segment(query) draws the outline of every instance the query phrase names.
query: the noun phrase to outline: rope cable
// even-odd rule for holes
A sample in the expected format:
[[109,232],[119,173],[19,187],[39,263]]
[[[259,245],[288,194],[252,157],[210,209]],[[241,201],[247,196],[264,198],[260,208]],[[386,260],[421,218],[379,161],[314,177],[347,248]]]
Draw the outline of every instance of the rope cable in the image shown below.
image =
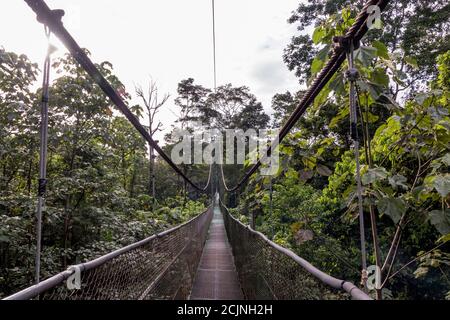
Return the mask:
[[[268,148],[267,155],[270,155],[272,149],[281,142],[294,126],[299,119],[306,111],[310,104],[314,101],[316,97],[340,67],[345,60],[345,48],[352,42],[357,45],[361,39],[368,30],[367,23],[366,23],[369,16],[368,12],[368,8],[373,5],[378,5],[380,12],[384,10],[389,2],[389,0],[370,0],[364,6],[356,18],[354,23],[345,36],[334,39],[336,45],[333,54],[321,71],[320,71],[296,108],[280,131],[277,144],[272,144]],[[234,191],[242,187],[247,180],[255,173],[262,163],[261,158],[244,176],[234,188],[229,191]]]
[[81,48],[64,26],[61,19],[64,14],[63,10],[51,10],[43,0],[24,0],[28,5],[37,15],[37,20],[42,23],[48,26],[49,30],[61,41],[75,59],[101,89],[110,99],[112,103],[116,106],[134,127],[172,169],[188,183],[197,190],[204,192],[208,189],[208,186],[200,187],[187,177],[183,172],[171,159],[155,141],[148,132],[142,125],[119,94],[106,79],[87,55],[85,51]]
[[232,190],[227,186],[227,182],[226,184],[223,168],[223,164],[220,164],[220,168],[222,181],[224,187],[227,192],[229,192]]
[[215,94],[217,91],[217,73],[216,54],[216,28],[215,21],[216,23],[215,14],[215,0],[212,0],[212,24],[213,44],[213,59],[214,79],[214,88]]
[[[24,0],[36,13],[40,22],[47,24],[52,31],[64,44],[75,58],[101,88],[104,92],[147,141],[173,169],[179,175],[196,189],[200,191],[204,191],[208,188],[201,188],[190,180],[172,161],[146,131],[118,94],[101,74],[86,54],[67,31],[61,21],[61,10],[50,10],[43,0]],[[344,47],[337,45],[332,56],[317,77],[279,134],[278,142],[282,141],[318,94],[339,68],[345,59]],[[378,5],[381,11],[387,6],[389,0],[370,0],[363,8],[356,18],[354,24],[343,38],[357,44],[368,30],[366,21],[369,16],[367,10],[372,5]],[[262,163],[260,159],[231,191],[239,189],[256,171],[260,167]],[[272,144],[266,152],[269,156],[274,145]]]

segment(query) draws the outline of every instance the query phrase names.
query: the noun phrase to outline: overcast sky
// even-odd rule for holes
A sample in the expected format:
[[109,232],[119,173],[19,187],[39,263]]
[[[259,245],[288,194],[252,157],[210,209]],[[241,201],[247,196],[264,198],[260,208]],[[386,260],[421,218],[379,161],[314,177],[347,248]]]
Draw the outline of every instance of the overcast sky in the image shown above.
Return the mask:
[[[213,87],[213,73],[211,16],[211,0],[129,0],[125,1],[107,0],[47,0],[48,6],[65,10],[64,24],[81,46],[90,49],[94,63],[109,60],[113,65],[115,73],[126,86],[128,91],[134,94],[134,84],[146,85],[151,77],[157,81],[160,92],[170,93],[172,98],[159,116],[168,130],[178,110],[173,103],[179,81],[191,77],[206,87]],[[298,82],[282,61],[283,50],[297,31],[286,22],[291,12],[296,8],[300,0],[216,0],[216,22],[218,85],[230,83],[236,86],[245,85],[262,101],[266,110],[270,113],[270,102],[273,94],[289,90],[293,91],[299,88]],[[7,50],[28,55],[31,60],[42,65],[46,48],[46,42],[42,26],[35,19],[35,15],[22,0],[2,0],[0,14],[0,45]],[[60,43],[55,41],[61,54],[67,52]]]

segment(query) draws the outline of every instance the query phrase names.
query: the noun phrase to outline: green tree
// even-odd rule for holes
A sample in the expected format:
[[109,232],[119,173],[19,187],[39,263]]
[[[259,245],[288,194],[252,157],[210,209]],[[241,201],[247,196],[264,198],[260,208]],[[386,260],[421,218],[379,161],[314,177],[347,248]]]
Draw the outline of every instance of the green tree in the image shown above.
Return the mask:
[[[371,32],[367,37],[367,42],[378,38],[395,56],[395,62],[399,65],[399,69],[406,78],[392,89],[395,96],[401,91],[413,88],[436,75],[435,61],[437,56],[449,50],[449,29],[450,25],[448,20],[450,5],[440,1],[421,0],[417,1],[400,0],[388,5],[386,12],[382,14],[383,27],[381,31]],[[309,0],[305,2],[301,2],[288,20],[289,24],[296,24],[299,32],[304,32],[311,26],[317,27],[325,24],[330,17],[333,19],[340,18],[340,13],[343,8],[349,8],[353,14],[360,11],[360,9],[366,1],[335,0]],[[315,41],[327,28],[323,27],[316,30],[315,34],[301,34],[293,37],[284,54],[284,60],[290,70],[295,72],[301,83],[305,83],[311,75],[310,67],[315,57],[323,48]]]

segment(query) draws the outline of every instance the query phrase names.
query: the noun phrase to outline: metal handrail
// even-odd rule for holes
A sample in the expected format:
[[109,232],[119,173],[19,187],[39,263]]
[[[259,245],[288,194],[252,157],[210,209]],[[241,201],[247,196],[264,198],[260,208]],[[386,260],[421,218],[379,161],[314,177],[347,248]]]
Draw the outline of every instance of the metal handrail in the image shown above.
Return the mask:
[[208,209],[191,219],[177,226],[157,234],[155,234],[147,238],[114,251],[93,260],[69,267],[68,269],[57,274],[43,281],[36,285],[31,286],[5,298],[2,300],[29,300],[61,284],[72,275],[73,275],[76,269],[80,270],[81,272],[90,270],[97,268],[106,263],[123,254],[145,245],[158,238],[168,235],[189,224],[195,221],[212,210],[210,206]]
[[290,250],[279,245],[270,240],[263,234],[251,228],[250,226],[246,225],[236,218],[231,215],[228,209],[220,199],[221,206],[225,209],[225,213],[235,222],[241,226],[242,228],[246,229],[251,233],[259,237],[265,242],[278,251],[289,257],[297,263],[309,273],[323,283],[335,289],[343,290],[349,294],[353,299],[358,300],[372,300],[372,298],[365,293],[352,283],[348,281],[335,278],[327,274],[315,267],[313,265]]

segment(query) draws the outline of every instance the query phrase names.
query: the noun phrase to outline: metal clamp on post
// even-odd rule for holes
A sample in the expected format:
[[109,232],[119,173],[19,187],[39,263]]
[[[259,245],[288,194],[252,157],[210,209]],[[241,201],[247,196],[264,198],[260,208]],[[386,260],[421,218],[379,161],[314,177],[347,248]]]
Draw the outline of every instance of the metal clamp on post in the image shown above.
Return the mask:
[[[355,40],[354,39],[347,36],[334,36],[332,39],[333,43],[332,48],[333,46],[334,51],[337,51],[349,53],[352,50],[357,50],[360,46],[360,42]],[[353,44],[353,49],[352,47]]]
[[67,278],[66,285],[68,290],[77,290],[81,289],[81,270],[79,266],[70,266],[67,270],[73,273]]
[[26,1],[33,9],[36,12],[37,16],[37,21],[45,25],[51,25],[54,23],[62,23],[62,18],[65,14],[65,10],[59,9],[50,10],[50,13],[46,14],[46,11],[44,14],[44,11],[40,10],[36,10],[34,9],[38,7],[38,4],[33,5],[29,3],[34,1]]
[[345,73],[345,75],[348,81],[352,82],[356,82],[359,78],[359,71],[355,68],[349,68]]
[[[353,87],[356,87],[356,82],[359,78],[359,70],[354,67],[349,67],[349,68],[345,73],[345,75],[346,79],[350,82]],[[353,141],[359,141],[359,137],[357,131],[357,126],[356,121],[351,120],[351,137]],[[356,114],[356,107],[354,111]],[[352,111],[351,114],[353,115]]]

